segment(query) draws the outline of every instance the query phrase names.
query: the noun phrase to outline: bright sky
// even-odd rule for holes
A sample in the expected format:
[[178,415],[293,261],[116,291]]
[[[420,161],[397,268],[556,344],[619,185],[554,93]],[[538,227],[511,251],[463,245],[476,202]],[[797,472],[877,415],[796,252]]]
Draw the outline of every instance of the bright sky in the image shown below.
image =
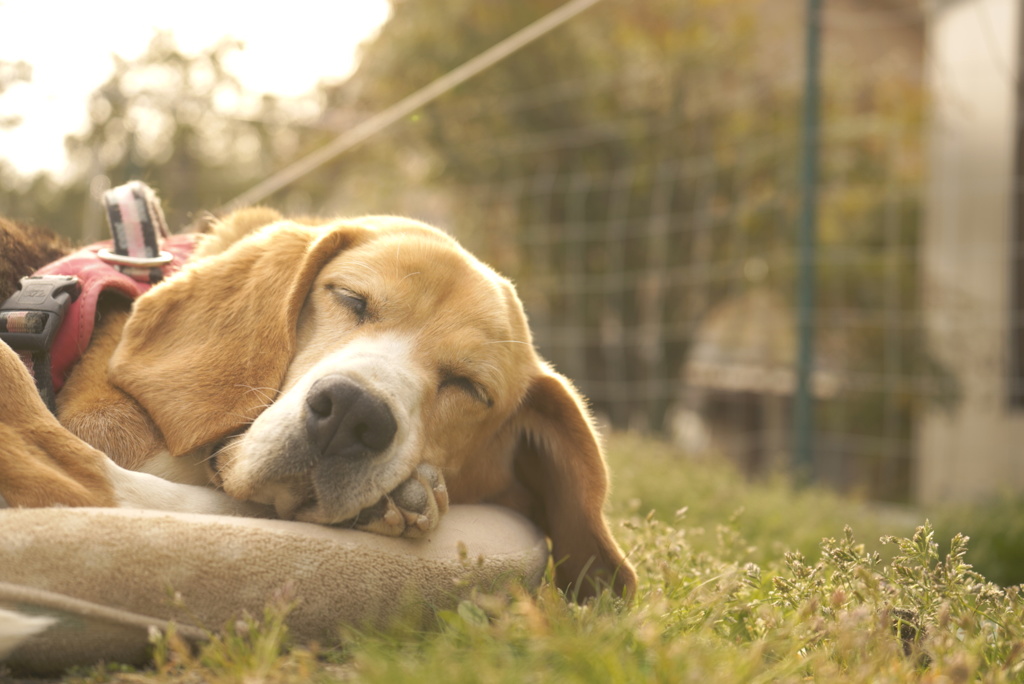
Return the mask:
[[354,69],[355,48],[387,19],[390,9],[388,0],[293,0],[264,4],[223,0],[175,0],[171,3],[118,0],[0,0],[0,61],[28,61],[33,67],[32,82],[14,86],[0,97],[0,116],[19,115],[25,121],[12,131],[0,131],[0,155],[25,174],[44,169],[60,172],[65,164],[63,136],[78,131],[86,122],[86,98],[112,71],[112,53],[130,59],[141,55],[156,29],[171,31],[184,52],[197,52],[227,35],[245,41],[245,50],[233,54],[227,68],[250,90],[295,96],[310,91],[320,79],[345,77]]

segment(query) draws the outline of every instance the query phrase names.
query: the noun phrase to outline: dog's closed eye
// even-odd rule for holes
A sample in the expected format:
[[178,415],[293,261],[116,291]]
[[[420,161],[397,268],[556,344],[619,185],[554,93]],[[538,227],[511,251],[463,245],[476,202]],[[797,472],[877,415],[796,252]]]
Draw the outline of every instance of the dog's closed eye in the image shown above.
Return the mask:
[[493,406],[493,401],[481,387],[469,378],[451,371],[442,372],[441,380],[438,387],[439,393],[451,388],[461,391],[469,396],[473,399],[489,407]]
[[357,317],[359,323],[364,322],[369,316],[368,311],[367,298],[345,288],[333,285],[328,285],[327,288],[339,303]]

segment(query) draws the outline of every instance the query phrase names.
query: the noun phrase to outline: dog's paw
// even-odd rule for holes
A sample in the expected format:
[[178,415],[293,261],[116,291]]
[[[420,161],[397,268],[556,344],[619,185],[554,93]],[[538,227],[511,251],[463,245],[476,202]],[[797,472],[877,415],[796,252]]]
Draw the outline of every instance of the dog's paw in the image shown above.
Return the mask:
[[388,536],[401,536],[411,538],[423,537],[437,527],[441,517],[449,508],[448,494],[441,471],[430,464],[422,464],[417,467],[412,476],[375,504],[361,511],[354,521],[354,528]]

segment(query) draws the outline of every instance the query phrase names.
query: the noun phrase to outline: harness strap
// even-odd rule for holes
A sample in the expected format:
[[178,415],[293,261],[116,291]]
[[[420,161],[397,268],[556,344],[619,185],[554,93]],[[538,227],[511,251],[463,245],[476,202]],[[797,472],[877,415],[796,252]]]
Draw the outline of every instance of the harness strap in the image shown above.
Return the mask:
[[78,277],[63,275],[48,275],[23,277],[20,282],[20,289],[0,305],[0,338],[14,349],[31,358],[31,369],[37,390],[51,412],[55,412],[55,390],[51,372],[50,350],[69,306],[80,295],[81,287]]
[[159,282],[164,276],[161,267],[174,259],[171,254],[161,250],[161,242],[169,236],[165,218],[156,194],[150,187],[139,181],[132,181],[105,192],[103,198],[114,243],[114,250],[101,250],[98,254],[100,258],[112,264],[122,272],[139,281],[149,283]]

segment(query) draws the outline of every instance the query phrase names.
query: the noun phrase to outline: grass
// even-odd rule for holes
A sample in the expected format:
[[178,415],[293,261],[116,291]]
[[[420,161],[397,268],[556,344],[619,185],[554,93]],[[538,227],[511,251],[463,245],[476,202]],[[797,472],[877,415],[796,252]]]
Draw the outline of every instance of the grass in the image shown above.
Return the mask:
[[64,681],[133,683],[168,682],[591,682],[1024,682],[1024,597],[1018,587],[1002,588],[986,580],[968,564],[968,543],[962,535],[940,538],[929,523],[914,524],[913,516],[879,514],[867,506],[814,489],[796,490],[783,481],[749,484],[724,464],[687,460],[667,446],[626,435],[611,439],[608,456],[617,481],[609,511],[619,537],[637,567],[642,582],[636,600],[628,606],[608,596],[584,608],[566,603],[547,581],[534,596],[518,591],[499,594],[478,593],[455,610],[439,614],[437,628],[426,632],[402,626],[383,634],[342,630],[339,647],[289,643],[284,619],[287,604],[271,605],[263,616],[242,621],[194,654],[172,634],[156,638],[154,667],[141,673],[101,667],[67,676]]

